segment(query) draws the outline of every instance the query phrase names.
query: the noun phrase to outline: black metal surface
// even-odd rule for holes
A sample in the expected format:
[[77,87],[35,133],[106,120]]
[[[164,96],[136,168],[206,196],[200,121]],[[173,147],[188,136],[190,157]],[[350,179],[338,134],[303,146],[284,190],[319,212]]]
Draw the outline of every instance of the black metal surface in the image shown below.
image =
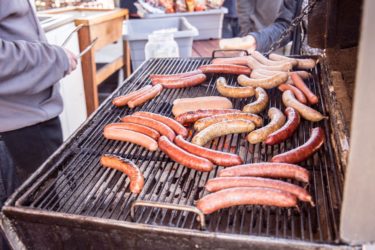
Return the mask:
[[[219,75],[210,75],[206,83],[195,88],[163,90],[162,94],[144,105],[133,110],[126,108],[115,108],[108,100],[73,139],[68,148],[59,153],[61,159],[53,164],[50,169],[20,196],[16,202],[19,207],[32,208],[45,213],[53,212],[102,218],[130,222],[130,207],[133,200],[141,199],[187,205],[193,205],[195,201],[207,193],[203,187],[207,180],[216,176],[219,166],[209,173],[201,173],[184,167],[172,161],[160,151],[150,152],[138,146],[128,143],[106,140],[102,135],[103,128],[106,124],[119,121],[119,117],[141,110],[145,110],[171,116],[172,100],[182,97],[192,97],[218,94],[215,87],[215,80]],[[312,157],[300,164],[309,170],[312,178],[308,190],[312,195],[316,204],[315,208],[301,202],[299,210],[257,206],[240,206],[222,210],[206,217],[207,231],[232,235],[272,237],[318,243],[334,243],[339,241],[338,227],[341,203],[343,175],[337,166],[329,138],[332,132],[327,120],[317,123],[303,121],[296,134],[285,142],[274,146],[262,144],[250,145],[245,139],[246,134],[221,137],[211,143],[211,148],[240,154],[247,163],[264,161],[268,161],[273,155],[295,147],[305,142],[309,136],[311,127],[320,126],[324,127],[327,140],[323,147]],[[209,63],[210,59],[153,59],[144,64],[141,69],[131,76],[114,96],[126,93],[150,83],[148,77],[149,73],[162,73],[169,74],[194,70],[200,65]],[[172,227],[195,230],[199,233],[195,215],[190,213],[157,209],[146,207],[140,207],[135,210],[136,223]],[[145,178],[144,190],[138,195],[129,193],[129,179],[120,172],[100,166],[99,158],[102,153],[113,153],[134,161],[143,171]],[[326,109],[322,92],[320,65],[311,71],[314,77],[306,82],[319,97],[321,101],[315,108],[326,114]],[[277,89],[268,91],[271,97],[269,106],[284,109],[281,100],[281,95]],[[232,100],[236,108],[241,108],[253,98]],[[226,75],[229,84],[235,84],[236,76]],[[268,119],[265,111],[262,115],[267,123]],[[292,181],[299,185],[303,184]]]

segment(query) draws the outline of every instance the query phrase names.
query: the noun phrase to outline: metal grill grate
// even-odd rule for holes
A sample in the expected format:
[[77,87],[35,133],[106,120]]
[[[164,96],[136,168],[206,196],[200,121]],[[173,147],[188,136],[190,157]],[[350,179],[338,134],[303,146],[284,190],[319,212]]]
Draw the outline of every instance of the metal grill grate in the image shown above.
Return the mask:
[[[184,167],[172,161],[160,151],[150,152],[133,144],[107,140],[102,135],[103,128],[106,124],[119,121],[119,117],[141,110],[172,116],[171,111],[173,99],[184,97],[192,97],[208,95],[218,95],[215,86],[215,81],[218,75],[210,75],[205,85],[192,88],[163,90],[162,94],[144,105],[133,110],[126,108],[115,108],[109,99],[72,140],[71,147],[60,152],[61,158],[15,203],[19,206],[43,210],[126,221],[130,221],[130,208],[132,201],[139,199],[187,205],[193,205],[195,201],[207,193],[203,188],[207,180],[217,175],[219,166],[209,173],[201,173]],[[307,189],[313,196],[316,206],[312,207],[308,204],[301,204],[299,213],[296,209],[286,209],[258,206],[240,206],[222,210],[206,217],[208,231],[232,234],[267,236],[315,242],[333,243],[338,241],[339,216],[341,204],[343,176],[337,167],[330,139],[313,157],[300,164],[310,170],[311,182]],[[211,148],[240,154],[247,163],[264,161],[268,161],[273,155],[295,147],[306,141],[312,127],[321,126],[325,128],[326,138],[330,138],[331,130],[327,120],[314,124],[303,120],[297,132],[285,142],[274,146],[262,144],[250,145],[245,139],[246,134],[225,136],[211,142]],[[169,74],[194,70],[199,66],[211,62],[207,57],[197,59],[154,59],[147,62],[128,79],[123,86],[118,89],[114,95],[124,94],[150,83],[148,75],[152,73],[160,73]],[[142,223],[199,230],[195,214],[184,212],[145,207],[138,207],[135,212],[136,223]],[[102,153],[112,153],[132,160],[139,166],[145,177],[145,187],[139,195],[129,194],[129,179],[120,172],[100,166],[99,158]],[[314,75],[307,83],[320,98],[321,102],[313,107],[327,114],[322,93],[320,64],[310,72]],[[268,91],[271,97],[269,106],[284,109],[278,89]],[[235,108],[241,108],[254,98],[233,100]],[[229,84],[234,85],[236,81],[236,76],[226,75]],[[261,114],[267,123],[266,111]]]

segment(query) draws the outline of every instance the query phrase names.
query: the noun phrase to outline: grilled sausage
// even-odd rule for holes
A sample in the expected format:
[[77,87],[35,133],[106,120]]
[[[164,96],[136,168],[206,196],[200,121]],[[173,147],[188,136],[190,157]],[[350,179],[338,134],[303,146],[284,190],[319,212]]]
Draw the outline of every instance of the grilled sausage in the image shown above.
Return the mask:
[[163,123],[171,128],[175,133],[183,136],[184,138],[187,137],[188,133],[187,129],[179,123],[176,121],[168,117],[157,114],[152,113],[148,112],[140,111],[138,112],[136,112],[132,115],[145,117],[153,119]]
[[175,134],[173,130],[169,127],[163,123],[156,120],[145,117],[137,116],[126,116],[122,118],[121,117],[121,121],[126,122],[140,124],[151,128],[157,131],[162,135],[163,135],[167,136],[172,142],[174,140]]
[[143,188],[144,184],[144,177],[142,173],[138,167],[131,161],[118,156],[108,154],[104,154],[106,155],[101,156],[100,161],[101,164],[106,167],[115,169],[124,173],[129,177],[130,181],[130,191],[137,194],[141,192]]
[[288,57],[273,53],[272,52],[269,56],[269,59],[275,61],[286,61],[292,63],[293,66],[297,66],[298,62],[297,59]]
[[139,124],[122,122],[123,123],[115,123],[109,124],[104,127],[104,131],[105,131],[109,129],[122,129],[129,130],[144,134],[156,140],[160,137],[160,135],[157,131],[153,129]]
[[248,57],[251,57],[249,56],[241,56],[239,57],[221,58],[217,58],[213,59],[211,63],[214,64],[229,64],[240,65],[247,66],[248,64]]
[[225,189],[239,187],[260,187],[277,189],[283,191],[290,193],[296,196],[300,200],[305,202],[309,202],[313,207],[314,204],[311,196],[305,189],[293,184],[283,181],[266,178],[256,177],[218,177],[208,180],[205,186],[206,190],[210,192],[216,192]]
[[152,138],[142,133],[140,133],[133,131],[124,129],[108,128],[104,130],[103,134],[106,139],[116,140],[121,141],[134,143],[147,149],[150,151],[156,151],[158,147],[158,145],[156,141]]
[[172,113],[176,116],[186,112],[199,110],[200,109],[232,109],[233,105],[231,101],[227,98],[219,96],[204,96],[206,97],[184,98],[174,100],[173,104]]
[[169,89],[184,88],[196,86],[203,83],[206,79],[206,75],[204,74],[196,74],[188,77],[178,78],[171,78],[159,79],[158,81],[154,81],[153,84],[161,84],[164,88]]
[[282,100],[285,106],[290,107],[291,107],[297,110],[304,119],[314,122],[320,121],[321,120],[326,118],[328,117],[323,116],[321,113],[303,104],[298,101],[290,90],[287,90],[283,92],[282,96]]
[[250,143],[254,144],[259,143],[265,140],[269,134],[270,134],[280,128],[284,125],[286,119],[284,115],[279,109],[273,107],[268,110],[268,116],[270,117],[271,121],[267,125],[252,132],[248,134],[247,139]]
[[141,95],[142,95],[151,89],[153,87],[150,85],[148,85],[138,90],[131,92],[128,94],[120,96],[117,97],[112,100],[113,105],[120,107],[127,105],[128,102],[132,99]]
[[241,119],[250,121],[254,123],[256,127],[261,127],[263,124],[263,119],[259,116],[254,114],[248,113],[227,113],[229,114],[224,114],[214,115],[209,117],[203,118],[195,122],[194,127],[195,130],[199,132],[200,131],[204,129],[213,124],[224,121],[235,120]]
[[280,61],[286,61],[290,62],[295,66],[298,68],[303,69],[310,69],[314,68],[316,64],[315,60],[311,59],[299,59],[291,58],[284,56],[272,53],[268,56],[271,60]]
[[294,109],[290,107],[286,107],[285,113],[288,119],[286,123],[279,129],[268,135],[265,141],[265,143],[269,145],[273,145],[281,142],[285,140],[291,136],[296,130],[298,127],[300,123],[300,116],[298,112]]
[[258,86],[255,90],[256,101],[255,99],[255,101],[244,106],[242,111],[244,112],[256,114],[261,112],[266,108],[268,104],[269,98],[266,91],[263,89],[259,87]]
[[193,137],[192,142],[193,143],[200,146],[203,146],[215,138],[218,137],[230,134],[247,133],[253,130],[254,130],[255,126],[253,122],[245,120],[239,119],[238,120],[234,120],[224,121],[217,123],[211,125],[204,129],[198,133]]
[[285,61],[276,61],[270,60],[264,56],[259,52],[257,51],[255,51],[251,53],[251,56],[260,63],[267,66],[277,66],[281,65],[285,63]]
[[224,77],[219,77],[216,82],[216,86],[219,93],[223,96],[233,98],[245,98],[253,96],[255,93],[254,88],[250,86],[244,87],[239,87],[229,86],[226,81]]
[[203,65],[198,68],[200,70],[204,73],[206,74],[210,73],[219,74],[241,74],[250,75],[251,70],[250,69],[249,67],[240,65],[228,64],[211,64],[209,65]]
[[288,163],[297,163],[305,160],[315,152],[323,145],[324,141],[325,138],[323,129],[319,127],[317,127],[312,129],[310,138],[302,145],[296,148],[291,150],[274,156],[271,160],[272,162],[276,162],[281,163],[279,162]]
[[249,57],[248,60],[248,66],[252,69],[265,69],[271,71],[282,71],[286,72],[291,70],[293,67],[292,63],[288,62],[283,62],[282,64],[270,66],[262,64],[253,57]]
[[241,187],[235,188],[226,189],[213,193],[207,195],[197,201],[196,206],[199,209],[205,214],[210,214],[220,209],[226,208],[238,205],[262,205],[282,207],[297,207],[297,200],[295,196],[289,193],[280,190],[268,188],[252,187]]
[[184,150],[173,143],[166,137],[165,136],[161,136],[158,141],[161,152],[162,151],[167,155],[173,160],[180,164],[189,168],[194,169],[198,171],[207,172],[211,171],[213,168],[213,163],[208,160],[204,158],[200,157],[199,157]]
[[240,156],[233,154],[219,151],[206,148],[193,144],[185,140],[184,140],[180,135],[175,138],[175,141],[176,145],[189,152],[200,157],[206,158],[212,162],[217,165],[226,167],[240,164],[244,163]]
[[232,167],[221,170],[218,172],[218,176],[221,177],[246,176],[262,177],[281,178],[289,178],[297,180],[302,182],[309,183],[309,172],[305,169],[297,165],[285,163],[277,163],[263,162],[259,163],[246,164]]
[[193,123],[198,120],[202,118],[204,118],[219,114],[239,113],[241,112],[241,110],[233,109],[198,109],[200,110],[186,112],[179,115],[175,118],[175,120],[184,125],[186,124]]
[[238,84],[242,86],[246,86],[259,87],[266,89],[270,89],[278,86],[283,83],[285,83],[288,79],[288,73],[286,72],[282,72],[277,74],[276,75],[265,78],[259,79],[253,79],[248,77],[244,75],[239,75],[237,79]]
[[129,108],[133,108],[139,106],[143,104],[149,100],[152,99],[160,94],[163,88],[162,85],[158,84],[154,86],[145,93],[139,96],[137,96],[133,99],[131,99],[128,103]]
[[307,98],[310,104],[315,104],[319,102],[318,98],[306,85],[302,79],[299,75],[293,72],[293,73],[290,74],[292,80],[295,86],[302,91]]
[[193,71],[192,71],[181,73],[165,75],[166,74],[152,74],[149,76],[151,80],[154,85],[166,79],[179,79],[188,77],[193,76],[198,74],[202,74],[203,73],[199,70],[195,70]]
[[301,91],[297,88],[292,85],[288,84],[282,84],[278,86],[278,89],[283,92],[287,90],[288,90],[292,91],[295,96],[297,100],[303,104],[307,104],[307,100],[305,96],[302,91]]

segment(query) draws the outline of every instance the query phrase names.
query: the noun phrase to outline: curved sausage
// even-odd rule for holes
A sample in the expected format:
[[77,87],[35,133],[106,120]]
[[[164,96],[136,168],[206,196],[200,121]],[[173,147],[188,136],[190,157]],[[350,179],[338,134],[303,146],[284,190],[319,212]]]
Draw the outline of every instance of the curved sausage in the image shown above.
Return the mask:
[[163,123],[168,126],[177,134],[181,135],[185,138],[188,134],[188,130],[183,126],[179,123],[172,119],[168,117],[157,114],[152,113],[143,111],[138,111],[140,112],[136,112],[132,115],[136,116],[140,116],[150,118]]
[[221,177],[246,176],[262,177],[281,178],[289,178],[297,180],[302,182],[309,183],[309,174],[308,170],[297,165],[285,163],[277,163],[264,162],[258,163],[246,164],[223,169],[218,172],[218,176]]
[[305,96],[302,91],[301,91],[297,88],[292,85],[288,84],[282,84],[278,86],[278,89],[283,92],[287,90],[288,90],[292,91],[295,96],[297,100],[303,104],[307,104],[307,100]]
[[278,86],[283,83],[285,83],[288,79],[288,73],[286,72],[282,72],[266,78],[258,79],[253,79],[248,77],[244,75],[239,75],[237,79],[238,84],[242,86],[246,86],[259,87],[266,89],[270,89]]
[[192,76],[199,74],[201,74],[203,73],[199,70],[196,70],[192,71],[182,73],[172,74],[165,75],[167,74],[152,74],[149,76],[151,80],[154,85],[166,79],[177,79],[184,78]]
[[311,196],[305,189],[293,184],[283,181],[266,178],[256,177],[216,177],[218,178],[209,179],[205,186],[206,190],[210,192],[216,192],[225,189],[239,187],[261,187],[277,189],[283,191],[290,193],[296,196],[299,200],[311,203],[312,207],[314,204]]
[[232,103],[228,98],[220,96],[206,96],[204,97],[186,98],[182,98],[174,100],[173,103],[172,112],[174,116],[177,116],[183,113],[190,111],[195,111],[201,109],[230,109],[234,108]]
[[241,112],[241,110],[233,109],[198,109],[200,110],[193,111],[189,111],[181,114],[176,117],[175,120],[184,125],[186,124],[193,123],[198,120],[202,118],[204,118],[219,114],[239,113]]
[[251,56],[241,56],[239,57],[221,58],[217,58],[213,59],[211,63],[214,64],[231,64],[247,66],[248,64],[248,58]]
[[255,126],[253,122],[245,120],[239,119],[237,120],[233,120],[225,121],[213,124],[210,126],[204,129],[198,133],[193,137],[192,142],[193,143],[200,146],[204,146],[206,144],[210,141],[217,137],[223,136],[225,135],[232,134],[247,133],[253,130],[254,130]]
[[160,79],[157,81],[155,81],[155,84],[161,84],[164,88],[169,89],[184,88],[196,86],[203,83],[206,79],[207,78],[205,74],[196,74],[191,76],[182,78],[172,78]]
[[319,99],[318,98],[306,85],[302,79],[299,75],[293,72],[290,75],[293,82],[296,87],[302,91],[307,98],[310,104],[314,104],[318,103]]
[[138,167],[131,161],[118,156],[108,154],[104,154],[106,155],[101,156],[100,161],[101,164],[106,167],[110,168],[115,169],[124,173],[129,176],[130,182],[130,191],[137,194],[141,192],[143,188],[144,184],[144,177],[142,173]]
[[113,99],[112,102],[115,106],[119,107],[127,105],[128,102],[132,99],[141,95],[142,95],[152,88],[151,84],[146,86],[140,89],[129,93],[125,95],[119,96]]
[[310,69],[314,68],[316,64],[315,60],[311,59],[301,59],[291,58],[284,56],[272,53],[268,56],[271,60],[280,61],[287,61],[293,63],[293,66],[296,66],[297,68],[304,69]]
[[274,61],[270,60],[263,55],[259,52],[257,51],[255,51],[251,53],[251,56],[260,63],[267,66],[277,66],[281,65],[285,63],[285,61]]
[[291,136],[296,130],[298,127],[300,123],[300,116],[298,112],[294,109],[290,107],[286,107],[285,113],[288,119],[286,123],[279,129],[268,135],[266,140],[265,141],[266,144],[271,145],[277,144],[285,140]]
[[164,152],[167,155],[173,160],[180,164],[189,168],[194,169],[198,171],[207,172],[211,171],[213,168],[213,163],[206,159],[201,157],[199,157],[184,150],[173,143],[166,137],[162,135],[159,139],[159,146],[160,150]]
[[123,122],[121,123],[115,123],[109,124],[104,127],[104,131],[105,131],[109,129],[122,129],[129,130],[144,134],[156,140],[160,137],[160,134],[155,130],[146,126],[134,123],[129,123]]
[[288,62],[283,62],[282,64],[270,66],[262,64],[253,57],[249,57],[248,60],[248,66],[252,69],[265,69],[271,71],[282,71],[286,72],[291,70],[293,67],[292,63]]
[[211,64],[209,65],[203,65],[198,68],[200,70],[204,73],[207,74],[207,73],[222,74],[241,74],[250,75],[250,73],[251,71],[249,67],[240,65],[228,64]]
[[285,61],[290,62],[293,66],[297,66],[298,62],[297,59],[288,57],[281,55],[273,53],[272,53],[270,54],[269,55],[269,59],[275,61]]
[[310,138],[302,145],[296,148],[291,150],[274,156],[271,160],[272,162],[276,162],[281,163],[279,162],[288,163],[297,163],[305,160],[309,157],[315,152],[323,145],[325,138],[323,129],[319,127],[317,127],[312,129]]
[[214,115],[209,117],[203,118],[195,122],[194,127],[195,130],[199,132],[200,131],[204,129],[213,124],[224,121],[235,120],[241,119],[250,121],[254,123],[256,127],[261,127],[263,124],[263,119],[259,116],[254,114],[248,113],[227,113],[229,114],[224,114]]
[[129,108],[133,108],[139,106],[143,104],[149,100],[152,99],[160,94],[163,88],[160,84],[157,84],[150,89],[146,91],[147,92],[140,95],[141,96],[136,96],[135,98],[130,100],[128,103]]
[[205,214],[210,214],[220,209],[226,208],[238,205],[262,205],[282,207],[297,207],[297,200],[295,196],[289,193],[280,190],[268,188],[252,187],[241,187],[235,188],[226,189],[213,193],[207,195],[197,201],[196,206],[199,209]]
[[247,139],[251,144],[254,144],[259,143],[265,140],[269,134],[270,134],[280,128],[284,125],[286,119],[284,115],[279,109],[273,107],[268,110],[268,115],[271,120],[270,121],[267,125],[252,132],[248,134]]
[[163,123],[146,117],[136,116],[126,116],[120,119],[124,122],[134,123],[146,126],[151,128],[157,131],[162,135],[163,135],[167,136],[172,142],[174,140],[175,134],[173,130],[169,127]]
[[254,88],[250,86],[245,87],[241,87],[229,86],[226,81],[224,77],[219,77],[216,82],[216,87],[219,93],[223,96],[233,98],[245,98],[253,96],[255,93]]
[[259,87],[258,86],[255,90],[256,101],[255,99],[255,101],[244,106],[242,111],[244,112],[256,114],[261,112],[267,107],[269,99],[267,92],[263,89]]
[[244,163],[240,156],[233,154],[219,151],[206,148],[193,144],[185,140],[184,140],[180,135],[175,138],[175,141],[176,145],[189,152],[193,154],[207,159],[217,165],[226,167],[240,164]]
[[303,104],[298,101],[290,90],[287,90],[283,92],[282,96],[282,100],[285,106],[290,107],[291,107],[297,110],[304,119],[314,122],[320,121],[321,120],[327,118],[327,117],[322,115],[321,113],[316,110],[309,107]]

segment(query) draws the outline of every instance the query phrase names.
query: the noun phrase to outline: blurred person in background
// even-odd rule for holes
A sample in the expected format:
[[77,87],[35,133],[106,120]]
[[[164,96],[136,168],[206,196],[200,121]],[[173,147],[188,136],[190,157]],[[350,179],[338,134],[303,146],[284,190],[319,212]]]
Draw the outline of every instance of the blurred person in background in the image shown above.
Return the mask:
[[222,38],[230,38],[239,36],[240,29],[239,28],[238,22],[236,0],[225,0],[223,4],[223,7],[227,8],[229,12],[224,15],[222,31]]

